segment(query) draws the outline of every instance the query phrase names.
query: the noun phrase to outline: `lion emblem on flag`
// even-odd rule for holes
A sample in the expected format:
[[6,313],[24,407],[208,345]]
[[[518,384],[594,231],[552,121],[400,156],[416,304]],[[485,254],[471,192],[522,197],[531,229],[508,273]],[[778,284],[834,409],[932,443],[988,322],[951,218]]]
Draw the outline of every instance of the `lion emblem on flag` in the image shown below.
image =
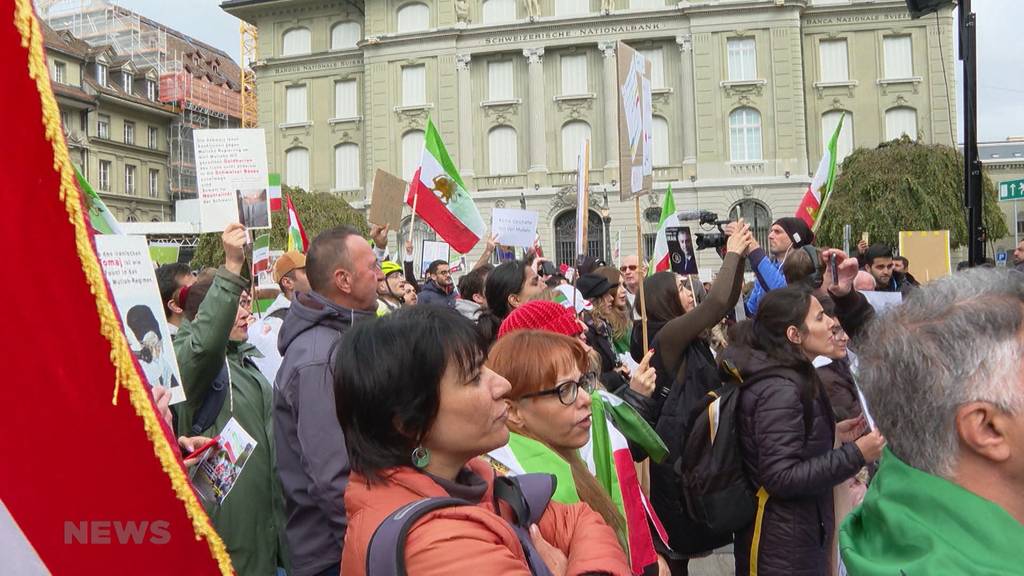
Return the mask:
[[451,178],[444,174],[441,174],[433,178],[433,185],[430,189],[441,201],[443,204],[447,205],[454,196],[457,184]]

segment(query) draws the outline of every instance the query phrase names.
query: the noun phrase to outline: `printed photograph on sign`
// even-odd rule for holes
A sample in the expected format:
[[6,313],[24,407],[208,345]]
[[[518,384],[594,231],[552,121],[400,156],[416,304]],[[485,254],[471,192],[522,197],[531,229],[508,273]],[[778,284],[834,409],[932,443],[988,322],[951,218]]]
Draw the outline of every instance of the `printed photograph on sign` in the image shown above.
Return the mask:
[[202,499],[221,506],[236,483],[257,443],[241,426],[233,417],[217,437],[217,444],[203,455],[201,460],[192,470],[192,484]]
[[236,190],[236,198],[238,210],[238,221],[248,229],[263,229],[270,228],[270,209],[269,196],[266,189],[249,189],[247,190]]
[[692,235],[689,227],[671,227],[666,229],[666,237],[670,258],[670,265],[673,272],[682,275],[699,275],[698,268],[692,241]]

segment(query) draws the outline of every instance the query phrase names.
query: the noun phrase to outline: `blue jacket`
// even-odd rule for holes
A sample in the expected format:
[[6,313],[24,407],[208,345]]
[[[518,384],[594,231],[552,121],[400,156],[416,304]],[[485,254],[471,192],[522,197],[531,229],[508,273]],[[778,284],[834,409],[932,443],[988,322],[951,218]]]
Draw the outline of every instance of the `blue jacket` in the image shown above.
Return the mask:
[[418,304],[423,305],[428,304],[432,305],[445,306],[455,309],[456,296],[454,288],[448,292],[438,286],[434,280],[428,280],[422,287],[421,291],[418,295]]
[[745,302],[745,309],[748,317],[755,317],[760,301],[768,291],[786,287],[787,283],[782,271],[782,262],[771,261],[762,248],[758,248],[748,255],[749,262],[756,275],[755,286]]

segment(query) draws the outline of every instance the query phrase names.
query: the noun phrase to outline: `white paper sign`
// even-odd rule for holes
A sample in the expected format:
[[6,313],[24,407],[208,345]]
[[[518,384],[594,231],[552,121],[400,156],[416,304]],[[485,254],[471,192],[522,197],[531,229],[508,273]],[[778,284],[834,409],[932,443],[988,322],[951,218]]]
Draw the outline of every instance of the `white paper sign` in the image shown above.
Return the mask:
[[270,202],[268,186],[268,173],[264,129],[211,129],[194,131],[194,136],[198,193],[200,209],[201,231],[205,233],[220,232],[230,223],[240,222],[250,229],[270,228]]
[[533,246],[536,236],[539,216],[538,212],[528,210],[495,208],[492,212],[491,232],[497,236],[500,243],[507,246],[528,247]]
[[171,405],[186,400],[173,347],[147,242],[145,236],[97,235],[95,239],[98,258],[120,314],[129,345],[151,386],[162,386],[170,391]]
[[196,491],[204,500],[221,505],[237,481],[250,456],[257,446],[256,440],[249,435],[234,418],[231,418],[217,437],[217,444],[201,456],[202,460],[193,467],[192,483]]
[[865,297],[870,305],[874,308],[876,313],[880,314],[885,312],[889,309],[898,306],[902,303],[903,297],[901,293],[895,292],[863,291],[862,293]]
[[438,241],[424,240],[422,248],[421,267],[421,275],[425,274],[430,263],[437,260],[442,260],[449,263],[450,248],[448,243]]

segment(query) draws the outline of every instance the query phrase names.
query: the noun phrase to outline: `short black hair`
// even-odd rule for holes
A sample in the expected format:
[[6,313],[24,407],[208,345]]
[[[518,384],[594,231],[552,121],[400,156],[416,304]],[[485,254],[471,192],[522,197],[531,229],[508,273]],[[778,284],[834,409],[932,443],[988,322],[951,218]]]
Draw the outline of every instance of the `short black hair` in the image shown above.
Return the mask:
[[156,276],[161,299],[163,306],[165,315],[170,318],[172,311],[168,308],[167,303],[174,298],[175,294],[180,287],[178,278],[192,273],[188,265],[181,263],[172,263],[159,266],[155,271]]
[[873,244],[865,252],[863,265],[870,267],[875,259],[882,258],[893,258],[893,251],[889,246],[882,244]]
[[898,260],[902,262],[904,266],[905,267],[909,267],[909,261],[906,257],[902,256],[896,256],[893,260]]
[[433,260],[429,265],[427,269],[427,274],[436,274],[437,270],[440,265],[449,265],[448,261],[442,259]]
[[452,309],[434,306],[413,306],[368,322],[358,323],[344,335],[334,360],[334,389],[337,417],[344,431],[351,469],[365,476],[372,482],[387,468],[410,465],[412,452],[432,426],[439,410],[441,381],[448,367],[456,366],[464,380],[472,380],[483,365],[485,350],[484,342],[470,321]]
[[340,268],[349,268],[350,264],[347,243],[348,238],[353,235],[362,237],[359,232],[351,226],[343,225],[321,232],[312,242],[306,256],[306,272],[309,283],[312,290],[322,294],[330,284],[334,271]]
[[463,299],[470,299],[476,294],[484,295],[485,280],[488,274],[494,269],[493,265],[485,264],[475,268],[461,277],[458,283],[458,292]]

